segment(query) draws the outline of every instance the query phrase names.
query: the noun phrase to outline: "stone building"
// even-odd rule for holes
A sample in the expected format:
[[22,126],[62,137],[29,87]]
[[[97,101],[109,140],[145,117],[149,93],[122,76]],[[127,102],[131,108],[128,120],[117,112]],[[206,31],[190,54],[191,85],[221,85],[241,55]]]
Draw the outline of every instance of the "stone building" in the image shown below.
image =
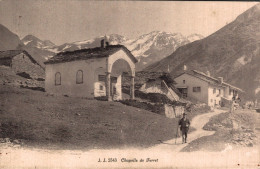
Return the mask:
[[109,100],[118,100],[122,99],[122,92],[121,81],[123,72],[129,72],[131,76],[131,98],[134,98],[134,87],[135,67],[136,59],[126,47],[122,45],[114,45],[104,44],[104,39],[101,42],[101,47],[92,48],[73,51],[63,52],[56,55],[52,58],[45,62],[46,67],[45,68],[46,77],[45,78],[45,90],[50,93],[57,94],[74,96],[81,97],[105,97]]
[[2,65],[10,67],[17,73],[22,73],[24,72],[30,75],[31,78],[43,78],[44,76],[44,69],[29,53],[23,50],[9,50],[7,51],[0,51],[0,65]]
[[144,93],[157,93],[165,95],[166,97],[172,101],[179,101],[181,93],[180,95],[180,92],[175,87],[176,82],[169,76],[171,75],[166,74],[160,75],[159,73],[159,76],[155,76],[151,77],[143,84],[139,90]]

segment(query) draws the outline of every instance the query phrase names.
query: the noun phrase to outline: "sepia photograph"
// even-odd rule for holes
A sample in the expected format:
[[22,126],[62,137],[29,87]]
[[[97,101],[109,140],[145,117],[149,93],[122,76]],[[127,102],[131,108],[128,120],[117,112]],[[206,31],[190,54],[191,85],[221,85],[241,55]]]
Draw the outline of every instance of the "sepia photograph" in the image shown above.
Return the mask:
[[224,169],[260,169],[260,31],[260,3],[255,1],[127,1],[49,0],[0,0],[0,169],[87,169],[100,168],[119,169],[123,168],[132,169],[146,168],[175,169],[211,168]]

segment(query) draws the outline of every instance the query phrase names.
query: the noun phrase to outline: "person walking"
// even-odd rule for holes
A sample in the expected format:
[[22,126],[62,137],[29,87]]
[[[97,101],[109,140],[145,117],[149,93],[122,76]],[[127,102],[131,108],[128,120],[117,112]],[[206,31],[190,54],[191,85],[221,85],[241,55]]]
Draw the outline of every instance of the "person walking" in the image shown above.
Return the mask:
[[187,143],[187,136],[190,124],[189,118],[188,120],[186,116],[188,114],[184,113],[183,112],[183,117],[184,118],[180,119],[179,124],[182,135],[182,144],[185,143]]
[[230,104],[230,113],[233,113],[234,111],[235,101],[235,97],[233,97]]

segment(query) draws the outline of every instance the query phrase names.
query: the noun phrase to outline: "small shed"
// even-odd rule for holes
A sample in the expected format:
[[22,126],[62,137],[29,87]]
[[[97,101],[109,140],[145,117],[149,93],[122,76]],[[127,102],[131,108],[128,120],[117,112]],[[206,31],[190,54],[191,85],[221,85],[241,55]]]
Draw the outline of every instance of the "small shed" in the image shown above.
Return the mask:
[[166,73],[164,73],[164,74],[150,78],[145,82],[139,90],[144,93],[158,93],[162,94],[166,96],[172,101],[179,101],[181,95],[180,93],[175,87],[176,82],[172,79],[170,75]]
[[44,68],[26,51],[22,50],[10,50],[6,51],[0,51],[0,65],[11,67],[16,73],[22,73],[24,72],[30,75],[30,77],[35,78],[39,78],[39,77],[43,78],[45,74],[44,72]]

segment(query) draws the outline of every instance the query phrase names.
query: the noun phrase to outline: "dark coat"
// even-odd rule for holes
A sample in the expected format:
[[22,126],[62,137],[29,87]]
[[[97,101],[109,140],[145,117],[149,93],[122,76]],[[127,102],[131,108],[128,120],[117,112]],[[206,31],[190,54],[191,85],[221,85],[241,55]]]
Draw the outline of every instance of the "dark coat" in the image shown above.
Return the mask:
[[185,118],[187,119],[185,121],[182,117],[182,119],[180,119],[179,123],[181,131],[182,130],[189,130],[190,123],[189,119]]

